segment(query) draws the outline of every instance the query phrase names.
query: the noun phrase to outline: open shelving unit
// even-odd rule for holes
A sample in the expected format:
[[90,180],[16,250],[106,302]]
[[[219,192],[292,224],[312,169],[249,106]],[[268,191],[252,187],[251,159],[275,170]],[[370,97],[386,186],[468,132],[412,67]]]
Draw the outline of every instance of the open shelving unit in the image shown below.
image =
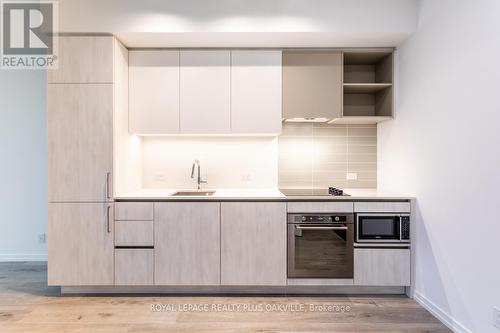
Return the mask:
[[345,51],[343,54],[343,107],[342,118],[335,119],[333,122],[338,123],[375,123],[393,118],[393,54],[392,50],[376,50],[374,51]]

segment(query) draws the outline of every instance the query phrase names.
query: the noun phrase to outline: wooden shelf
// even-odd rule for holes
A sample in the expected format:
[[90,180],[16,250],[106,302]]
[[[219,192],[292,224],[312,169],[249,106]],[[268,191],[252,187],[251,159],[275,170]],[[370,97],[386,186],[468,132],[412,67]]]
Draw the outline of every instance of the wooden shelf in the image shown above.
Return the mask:
[[392,87],[392,83],[344,83],[343,85],[344,89],[344,93],[375,93],[380,91],[384,89]]

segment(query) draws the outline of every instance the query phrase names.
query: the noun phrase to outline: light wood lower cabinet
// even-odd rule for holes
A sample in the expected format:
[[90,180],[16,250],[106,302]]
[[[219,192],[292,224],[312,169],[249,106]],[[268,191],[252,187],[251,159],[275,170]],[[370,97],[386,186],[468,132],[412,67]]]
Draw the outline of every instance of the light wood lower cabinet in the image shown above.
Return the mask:
[[155,203],[154,209],[155,237],[155,285],[220,285],[220,202],[168,202],[164,203]]
[[123,221],[135,221],[139,220],[144,221],[149,220],[153,220],[153,202],[115,202],[115,219]]
[[410,286],[410,249],[354,249],[354,285],[379,286]]
[[154,230],[153,221],[115,221],[115,246],[143,246],[154,246]]
[[49,203],[48,244],[48,285],[74,286],[97,285],[113,285],[114,248],[113,225],[113,205],[105,203]]
[[221,203],[221,285],[286,285],[286,264],[287,260],[286,245],[286,203],[265,203],[235,202],[233,203]]
[[153,275],[154,249],[115,249],[115,285],[153,285]]

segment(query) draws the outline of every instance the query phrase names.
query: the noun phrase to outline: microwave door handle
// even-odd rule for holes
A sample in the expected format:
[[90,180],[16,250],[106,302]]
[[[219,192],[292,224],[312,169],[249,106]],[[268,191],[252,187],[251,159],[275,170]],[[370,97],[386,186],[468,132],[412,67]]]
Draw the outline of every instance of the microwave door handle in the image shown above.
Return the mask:
[[398,216],[399,224],[399,240],[402,241],[402,219],[400,215]]
[[319,226],[315,227],[309,226],[311,227],[296,226],[295,228],[299,230],[346,230],[349,228],[347,227],[333,227]]

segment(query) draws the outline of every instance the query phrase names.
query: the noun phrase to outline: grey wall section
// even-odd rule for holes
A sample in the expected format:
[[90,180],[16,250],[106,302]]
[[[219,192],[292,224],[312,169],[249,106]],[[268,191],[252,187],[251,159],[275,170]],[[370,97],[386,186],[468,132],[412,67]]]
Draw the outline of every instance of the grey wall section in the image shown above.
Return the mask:
[[46,72],[42,70],[0,70],[0,154],[1,158],[0,169],[0,261],[9,260],[45,260],[47,251],[46,244],[38,244],[38,234],[46,233],[47,219],[47,146],[46,123]]
[[493,325],[493,306],[500,307],[500,267],[499,263],[500,243],[500,221],[497,213],[500,202],[500,104],[499,100],[500,60],[500,45],[498,41],[500,34],[500,2],[496,0],[421,0],[419,11],[419,25],[416,34],[398,49],[398,85],[396,119],[392,122],[380,123],[378,130],[379,188],[417,196],[416,293],[417,298],[458,332],[475,332],[488,333],[499,332]]

